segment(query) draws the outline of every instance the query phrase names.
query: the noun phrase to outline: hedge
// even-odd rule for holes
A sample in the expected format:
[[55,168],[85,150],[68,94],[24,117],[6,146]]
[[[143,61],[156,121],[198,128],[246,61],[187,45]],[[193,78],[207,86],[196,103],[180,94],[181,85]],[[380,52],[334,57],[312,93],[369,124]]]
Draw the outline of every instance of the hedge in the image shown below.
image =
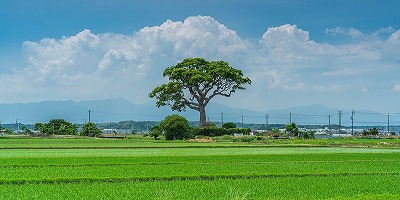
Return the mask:
[[194,131],[195,135],[200,136],[208,136],[212,137],[216,136],[231,135],[238,134],[249,135],[251,130],[248,128],[240,129],[242,128],[233,128],[227,129],[223,128],[211,127],[206,127],[204,128],[196,128]]

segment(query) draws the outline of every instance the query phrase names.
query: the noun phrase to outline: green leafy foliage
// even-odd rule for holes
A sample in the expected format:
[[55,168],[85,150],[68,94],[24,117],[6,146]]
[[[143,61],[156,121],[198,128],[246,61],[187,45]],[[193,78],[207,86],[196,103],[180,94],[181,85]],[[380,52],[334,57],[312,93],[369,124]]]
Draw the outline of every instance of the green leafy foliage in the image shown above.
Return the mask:
[[33,132],[30,130],[25,126],[22,127],[23,134],[30,134]]
[[41,130],[44,125],[45,127],[45,124],[41,123],[35,123],[34,126],[34,130],[36,131],[40,131]]
[[229,135],[240,134],[247,135],[249,134],[251,130],[247,128],[242,129],[240,128],[230,128],[228,129],[224,128],[210,127],[206,127],[204,128],[200,128],[194,129],[194,131],[195,135],[202,136],[208,136],[212,137],[217,136]]
[[96,124],[92,123],[93,122],[88,122],[83,125],[82,130],[80,133],[80,135],[85,136],[94,137],[99,135],[103,132],[97,128]]
[[206,127],[204,128],[198,128],[194,129],[195,135],[200,136],[210,136],[208,137],[221,136],[229,134],[227,133],[229,132],[225,129],[214,127]]
[[244,136],[233,137],[233,141],[236,142],[251,142],[255,140],[256,138],[256,136],[242,135]]
[[286,131],[290,132],[291,135],[295,136],[299,136],[300,131],[299,130],[297,126],[296,127],[296,123],[292,122],[292,123],[286,125]]
[[185,110],[186,106],[200,112],[200,126],[205,128],[206,122],[206,115],[205,108],[208,104],[210,100],[216,96],[222,96],[229,97],[238,90],[243,90],[245,89],[244,85],[251,84],[251,80],[247,77],[244,77],[242,72],[230,66],[227,62],[221,61],[207,61],[202,58],[187,58],[176,65],[166,68],[163,74],[164,77],[168,77],[170,82],[155,88],[149,95],[149,97],[157,99],[156,105],[159,107],[162,106],[170,106],[172,110],[181,111]]
[[160,126],[161,126],[163,131],[164,131],[165,138],[168,140],[181,140],[185,139],[192,138],[192,136],[190,132],[190,128],[188,120],[185,118],[176,114],[168,116],[161,122]]
[[375,126],[373,129],[365,130],[363,130],[361,134],[364,136],[379,135],[379,132],[376,128]]
[[223,124],[222,127],[223,128],[227,129],[236,128],[236,124],[232,122],[227,122]]
[[212,122],[206,122],[206,127],[212,128],[210,127],[216,127],[216,124]]
[[154,137],[155,140],[157,140],[160,135],[161,137],[162,133],[162,128],[159,126],[155,126],[151,128],[149,134],[149,136]]
[[41,133],[46,134],[65,135],[75,135],[78,133],[76,125],[73,124],[64,120],[65,119],[51,119],[49,122],[44,124],[40,123],[35,124],[34,126],[36,130],[40,130]]
[[304,139],[315,139],[315,131],[303,131],[305,132],[300,132],[300,137]]

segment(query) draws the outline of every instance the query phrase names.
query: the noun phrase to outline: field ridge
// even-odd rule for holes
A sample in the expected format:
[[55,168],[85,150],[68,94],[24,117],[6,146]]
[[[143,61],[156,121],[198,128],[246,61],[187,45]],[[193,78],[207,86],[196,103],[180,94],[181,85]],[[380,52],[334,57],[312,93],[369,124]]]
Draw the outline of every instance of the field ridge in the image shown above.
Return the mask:
[[353,172],[349,173],[348,172],[344,173],[304,173],[298,174],[294,173],[282,174],[263,174],[229,175],[225,174],[217,175],[200,175],[172,176],[168,176],[160,177],[162,176],[152,177],[118,177],[96,178],[76,178],[72,179],[68,178],[37,179],[18,179],[0,180],[0,185],[7,184],[37,184],[42,183],[46,184],[63,183],[97,182],[137,182],[160,181],[190,180],[205,180],[228,179],[241,179],[264,178],[275,178],[298,177],[340,177],[349,176],[382,175],[400,175],[400,172]]

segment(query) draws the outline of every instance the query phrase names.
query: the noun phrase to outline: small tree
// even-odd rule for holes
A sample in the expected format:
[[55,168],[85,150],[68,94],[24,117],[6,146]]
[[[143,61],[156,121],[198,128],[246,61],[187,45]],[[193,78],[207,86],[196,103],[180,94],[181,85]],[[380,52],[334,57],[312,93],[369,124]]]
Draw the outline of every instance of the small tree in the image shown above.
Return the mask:
[[162,133],[162,128],[159,126],[155,126],[151,128],[149,134],[149,136],[154,137],[155,140],[157,140],[160,135],[161,137]]
[[286,125],[286,131],[290,132],[290,134],[293,134],[295,136],[299,136],[299,132],[300,132],[295,123],[293,122],[291,123]]
[[191,138],[190,131],[189,123],[187,119],[183,117],[176,114],[168,116],[161,122],[160,126],[161,126],[163,131],[164,131],[165,138],[168,140],[176,140],[174,139],[181,140],[187,138]]
[[[81,133],[80,131],[80,135],[85,136],[94,137],[100,135],[102,133],[97,127],[94,123],[90,122],[84,124]],[[90,129],[90,133],[89,131]]]
[[25,126],[22,127],[23,134],[32,134],[32,131]]
[[222,125],[222,129],[223,128],[227,129],[236,128],[236,124],[232,122],[226,122],[228,123],[225,123]]

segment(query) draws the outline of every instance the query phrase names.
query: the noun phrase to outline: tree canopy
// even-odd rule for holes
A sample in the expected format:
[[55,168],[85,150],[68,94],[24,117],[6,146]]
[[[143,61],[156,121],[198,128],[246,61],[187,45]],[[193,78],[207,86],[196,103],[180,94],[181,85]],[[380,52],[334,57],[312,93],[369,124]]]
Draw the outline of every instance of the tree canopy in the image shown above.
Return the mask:
[[379,132],[375,126],[373,129],[365,130],[363,130],[361,134],[364,136],[375,135],[379,135]]
[[65,119],[51,119],[48,123],[42,124],[44,123],[37,123],[34,125],[35,129],[36,130],[40,130],[41,133],[47,134],[66,135],[76,135],[77,133],[77,129],[76,125],[73,124],[64,120]]
[[205,108],[212,98],[216,96],[222,96],[229,97],[238,90],[243,90],[245,89],[244,85],[251,84],[251,80],[247,77],[244,77],[241,71],[232,67],[225,61],[207,61],[202,58],[187,58],[176,65],[166,68],[163,74],[164,77],[168,77],[170,82],[155,88],[149,95],[149,97],[158,99],[156,103],[157,107],[168,105],[174,110],[179,111],[183,111],[187,107],[195,110],[200,113],[200,126],[205,128],[206,122],[206,113]]
[[155,126],[151,128],[149,134],[152,138],[153,136],[155,140],[157,140],[159,136],[163,135],[162,134],[162,130],[161,126]]
[[80,133],[80,135],[84,136],[88,136],[93,137],[97,136],[102,133],[101,130],[98,129],[96,125],[97,124],[91,123],[93,122],[88,122],[83,125],[82,130]]
[[227,122],[223,124],[222,127],[223,128],[228,129],[232,128],[236,128],[236,124],[232,122]]
[[189,123],[187,119],[183,117],[176,114],[168,116],[167,116],[160,124],[162,131],[164,131],[165,138],[168,140],[176,140],[174,139],[180,140],[184,139],[191,138],[190,129]]
[[296,124],[297,123],[292,122],[292,123],[286,125],[286,128],[285,126],[286,131],[290,132],[290,134],[293,134],[295,136],[299,136],[299,132],[300,132]]

